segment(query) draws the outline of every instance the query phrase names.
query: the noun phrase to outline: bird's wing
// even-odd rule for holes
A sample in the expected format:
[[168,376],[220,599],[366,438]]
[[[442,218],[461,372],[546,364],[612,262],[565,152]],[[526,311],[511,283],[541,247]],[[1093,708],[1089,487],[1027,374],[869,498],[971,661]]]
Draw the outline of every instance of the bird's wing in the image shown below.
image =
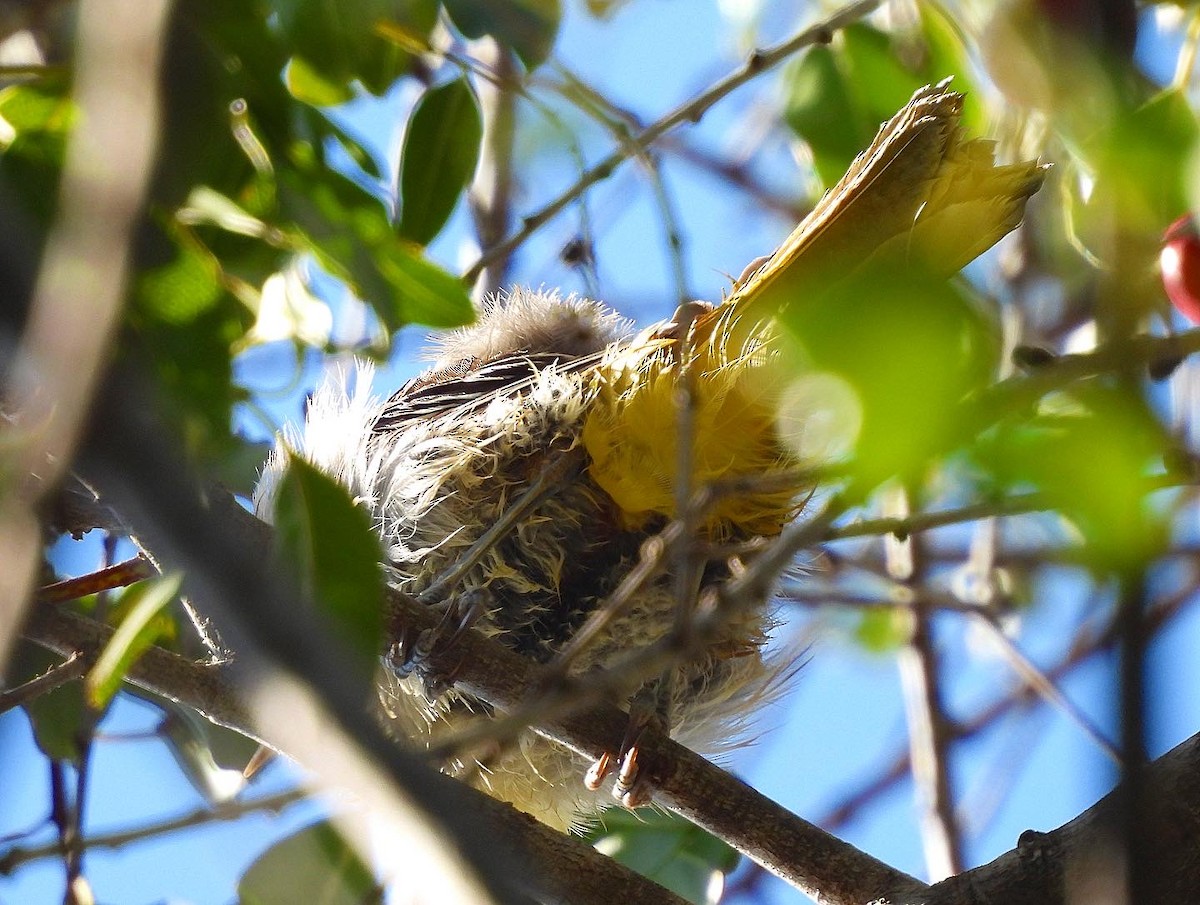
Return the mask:
[[404,428],[414,421],[440,417],[448,415],[459,416],[475,411],[498,398],[523,392],[529,389],[542,371],[552,368],[561,373],[579,372],[597,363],[602,355],[572,356],[550,352],[537,353],[515,352],[484,363],[474,359],[465,359],[457,365],[424,374],[406,383],[385,403],[372,427],[373,433],[384,433]]

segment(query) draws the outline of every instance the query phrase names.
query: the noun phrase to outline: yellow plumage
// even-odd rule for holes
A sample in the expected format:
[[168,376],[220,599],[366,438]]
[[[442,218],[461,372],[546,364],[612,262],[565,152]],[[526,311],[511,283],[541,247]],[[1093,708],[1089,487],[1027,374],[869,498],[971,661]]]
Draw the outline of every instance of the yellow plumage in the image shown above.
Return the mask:
[[[491,602],[475,625],[530,659],[548,663],[601,609],[638,560],[641,545],[676,515],[680,438],[690,440],[691,489],[747,478],[740,493],[720,494],[702,516],[699,539],[722,541],[774,536],[795,515],[809,489],[794,474],[803,461],[778,437],[779,407],[798,364],[781,356],[787,314],[834,298],[840,285],[866,287],[909,269],[949,276],[1014,227],[1042,175],[1035,162],[996,167],[989,142],[963,140],[958,126],[961,97],[938,85],[918,91],[774,255],[716,307],[697,306],[631,340],[624,322],[596,302],[519,289],[493,302],[477,324],[446,337],[434,366],[382,404],[370,396],[365,372],[353,395],[333,384],[314,397],[303,436],[288,437],[268,463],[256,495],[256,509],[269,516],[275,487],[289,455],[296,450],[343,483],[370,513],[383,542],[389,582],[418,595],[453,570],[458,577],[445,599],[470,592]],[[760,651],[771,623],[767,599],[748,601],[707,649],[646,682],[676,739],[708,754],[727,748],[777,672]],[[557,827],[570,827],[604,800],[573,778],[583,772],[572,754],[527,731],[515,745],[468,772],[476,785]],[[673,630],[681,607],[671,574],[648,579],[579,651],[569,670],[576,677],[610,666],[628,649],[653,644]],[[415,676],[381,676],[382,708],[398,735],[423,746],[488,715],[488,706],[449,689],[432,696]],[[489,528],[507,519],[554,456],[583,448],[584,471],[535,500],[502,537],[487,542]],[[735,568],[718,555],[700,564],[701,589],[725,582]],[[678,431],[680,387],[690,390],[688,432]]]
[[[779,342],[779,318],[790,306],[810,303],[848,281],[867,275],[883,287],[902,270],[947,278],[1012,230],[1022,217],[1026,200],[1041,184],[1044,169],[1033,161],[997,167],[991,141],[964,139],[959,123],[962,95],[945,90],[945,84],[922,88],[898,114],[882,126],[875,140],[776,251],[718,307],[694,321],[685,357],[679,354],[679,342],[616,347],[599,370],[600,389],[586,419],[582,440],[592,460],[590,474],[632,521],[652,514],[675,514],[677,385],[683,367],[690,368],[694,410],[692,487],[737,477],[766,476],[795,465],[781,454],[776,430],[781,393],[798,367],[771,354]],[[731,524],[755,534],[775,534],[795,513],[797,488],[719,500],[705,526],[720,538]]]

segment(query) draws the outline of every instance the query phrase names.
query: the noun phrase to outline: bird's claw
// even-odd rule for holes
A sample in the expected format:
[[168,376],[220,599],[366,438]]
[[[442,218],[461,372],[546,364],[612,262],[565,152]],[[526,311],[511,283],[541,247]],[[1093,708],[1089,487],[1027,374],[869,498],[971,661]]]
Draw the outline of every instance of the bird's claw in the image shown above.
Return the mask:
[[593,791],[598,791],[608,776],[616,773],[612,792],[613,798],[625,808],[633,809],[649,805],[653,799],[654,786],[648,776],[644,774],[639,763],[641,756],[638,742],[649,725],[656,721],[651,712],[636,707],[631,711],[629,724],[619,752],[615,755],[606,751],[589,767],[584,776],[584,786]]
[[434,700],[453,684],[461,667],[461,662],[448,669],[434,667],[433,661],[450,650],[477,621],[485,611],[489,595],[485,589],[476,589],[454,597],[448,600],[437,626],[417,632],[401,631],[400,635],[389,647],[383,658],[384,666],[398,679],[406,679],[415,674],[422,680],[427,699]]

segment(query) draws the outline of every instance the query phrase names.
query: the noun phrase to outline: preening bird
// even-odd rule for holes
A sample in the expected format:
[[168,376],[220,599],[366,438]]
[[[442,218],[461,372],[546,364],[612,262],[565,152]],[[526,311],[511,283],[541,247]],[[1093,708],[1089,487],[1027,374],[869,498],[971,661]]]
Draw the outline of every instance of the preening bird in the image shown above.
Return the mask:
[[[670,321],[640,332],[599,302],[540,290],[515,289],[488,302],[476,323],[437,340],[433,366],[382,402],[371,394],[369,366],[360,366],[353,390],[337,379],[316,391],[302,434],[285,436],[268,462],[256,494],[256,510],[269,518],[274,490],[290,456],[300,454],[344,484],[370,514],[383,543],[386,579],[415,596],[436,588],[443,607],[469,596],[474,602],[473,625],[524,656],[545,664],[556,657],[638,563],[642,545],[679,515],[680,463],[689,469],[682,486],[694,489],[738,480],[739,493],[719,495],[693,522],[695,549],[716,551],[681,585],[668,560],[571,656],[569,672],[579,676],[613,663],[623,652],[663,639],[679,618],[681,593],[691,599],[729,579],[738,566],[725,551],[776,534],[798,515],[811,488],[802,480],[804,454],[778,434],[779,411],[798,365],[781,352],[788,312],[829,297],[837,286],[871,288],[913,269],[947,278],[1015,227],[1044,172],[1036,162],[996,165],[991,142],[965,138],[959,125],[962,97],[942,84],[917,91],[777,251],[738,282],[720,305],[684,305]],[[705,754],[729,747],[780,668],[762,655],[771,617],[767,599],[748,601],[705,649],[647,680],[634,699],[647,702],[677,740]],[[465,772],[472,783],[559,828],[575,826],[609,799],[584,785],[576,756],[531,733]],[[490,714],[483,702],[384,669],[380,681],[382,707],[397,734],[420,746]],[[617,780],[626,804],[642,801],[627,775]],[[679,432],[681,398],[687,398],[687,431]]]

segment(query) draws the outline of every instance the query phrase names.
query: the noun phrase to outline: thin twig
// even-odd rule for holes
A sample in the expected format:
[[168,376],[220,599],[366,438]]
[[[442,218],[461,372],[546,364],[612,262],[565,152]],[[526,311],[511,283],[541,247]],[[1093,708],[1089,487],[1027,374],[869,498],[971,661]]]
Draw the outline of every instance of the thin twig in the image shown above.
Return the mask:
[[[903,539],[888,535],[888,575],[913,589],[913,629],[907,645],[898,654],[906,710],[913,776],[921,809],[920,821],[927,869],[931,881],[935,882],[960,872],[963,866],[962,835],[957,816],[949,763],[953,732],[942,701],[941,673],[932,626],[932,608],[926,605],[924,592],[925,564],[921,553],[918,534],[907,534]],[[885,490],[885,498],[897,507],[902,517],[907,516],[914,492],[910,488],[896,487]]]
[[1004,632],[989,613],[973,608],[972,615],[976,623],[982,626],[997,645],[1010,665],[1027,687],[1033,690],[1044,700],[1060,710],[1072,722],[1077,725],[1098,748],[1118,766],[1122,763],[1121,755],[1116,746],[1102,732],[1062,691],[1048,676],[1031,661]]
[[[296,788],[244,801],[229,801],[196,809],[173,818],[127,830],[93,834],[81,842],[86,850],[115,850],[137,842],[153,840],[175,832],[215,823],[232,821],[253,813],[263,812],[278,814],[292,804],[311,797],[312,791]],[[64,852],[60,843],[29,848],[12,848],[0,858],[0,875],[10,875],[21,866],[49,857],[57,857]]]
[[77,599],[104,591],[127,586],[142,580],[157,576],[158,571],[148,559],[140,555],[82,576],[67,579],[42,587],[37,593],[36,599],[39,604],[54,604]]
[[53,666],[41,675],[14,688],[0,692],[0,714],[23,705],[73,681],[80,679],[87,672],[88,666],[87,660],[78,652],[73,652],[63,662]]
[[858,0],[821,22],[806,29],[774,47],[753,52],[741,67],[700,94],[656,121],[581,175],[573,185],[536,212],[524,218],[522,227],[503,241],[485,252],[465,273],[464,280],[472,284],[481,271],[496,260],[505,257],[592,185],[608,177],[634,150],[646,150],[661,136],[682,123],[698,121],[711,106],[724,98],[737,88],[806,47],[829,42],[834,32],[865,17],[880,5],[881,0]]
[[[904,517],[885,517],[856,520],[841,526],[831,527],[823,540],[832,541],[865,537],[893,535],[902,538],[914,533],[952,525],[976,521],[986,518],[1053,510],[1057,504],[1042,492],[1030,492],[939,511],[923,511]],[[1146,493],[1173,488],[1194,486],[1195,482],[1191,477],[1165,473],[1145,479],[1144,485]]]
[[[836,832],[850,823],[868,805],[893,788],[910,774],[911,764],[907,746],[898,749],[884,761],[886,765],[867,782],[844,796],[826,811],[816,822],[829,831]],[[1006,694],[968,719],[959,721],[955,724],[955,737],[960,740],[971,738],[989,728],[1016,708],[1027,706],[1034,700],[1032,687],[1022,681]],[[1043,672],[1050,681],[1057,683],[1074,670],[1099,654],[1111,649],[1117,638],[1116,626],[1110,621],[1103,628],[1077,638],[1070,649],[1055,665]],[[1187,604],[1200,601],[1200,596],[1189,589],[1165,600],[1151,608],[1146,618],[1146,630],[1152,634],[1167,625]]]

